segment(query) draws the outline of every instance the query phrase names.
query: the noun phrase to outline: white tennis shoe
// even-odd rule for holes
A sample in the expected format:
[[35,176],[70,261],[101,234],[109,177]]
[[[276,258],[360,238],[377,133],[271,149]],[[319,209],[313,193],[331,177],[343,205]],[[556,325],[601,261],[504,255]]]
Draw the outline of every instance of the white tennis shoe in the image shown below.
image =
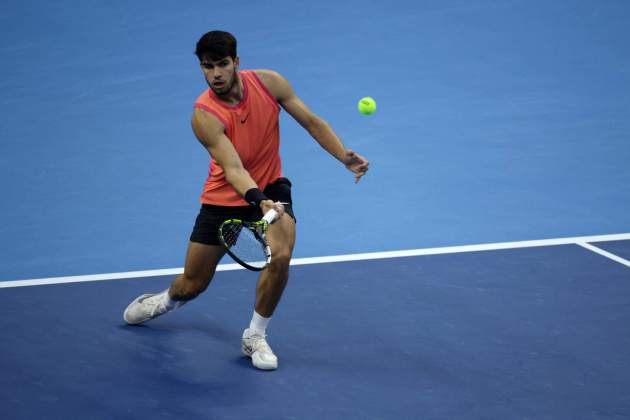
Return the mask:
[[163,302],[162,292],[157,294],[143,294],[130,303],[124,312],[123,317],[126,322],[131,325],[136,325],[157,317],[169,311]]
[[242,340],[242,350],[243,354],[251,358],[253,364],[256,368],[264,370],[275,370],[278,366],[278,360],[266,340],[266,335],[257,331],[249,329],[244,329]]

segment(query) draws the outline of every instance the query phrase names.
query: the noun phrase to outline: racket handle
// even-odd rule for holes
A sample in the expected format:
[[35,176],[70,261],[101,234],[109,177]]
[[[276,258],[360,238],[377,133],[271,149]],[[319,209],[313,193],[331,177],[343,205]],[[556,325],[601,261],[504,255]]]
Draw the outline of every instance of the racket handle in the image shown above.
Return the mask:
[[278,214],[276,210],[272,209],[271,209],[264,215],[263,220],[264,220],[269,224],[270,224],[276,219],[277,215]]

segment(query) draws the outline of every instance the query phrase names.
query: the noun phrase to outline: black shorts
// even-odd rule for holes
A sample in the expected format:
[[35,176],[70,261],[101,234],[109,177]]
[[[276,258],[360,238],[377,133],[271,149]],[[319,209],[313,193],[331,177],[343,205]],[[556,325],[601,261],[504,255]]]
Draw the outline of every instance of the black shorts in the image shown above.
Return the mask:
[[[190,237],[190,241],[210,245],[220,245],[218,237],[218,231],[219,227],[225,220],[232,219],[239,219],[245,221],[256,221],[261,219],[263,215],[261,210],[252,206],[236,206],[234,207],[203,204],[197,217],[192,233]],[[291,189],[292,183],[286,178],[280,178],[273,183],[268,185],[263,192],[267,197],[275,202],[290,203],[284,204],[285,212],[296,221],[292,206]]]

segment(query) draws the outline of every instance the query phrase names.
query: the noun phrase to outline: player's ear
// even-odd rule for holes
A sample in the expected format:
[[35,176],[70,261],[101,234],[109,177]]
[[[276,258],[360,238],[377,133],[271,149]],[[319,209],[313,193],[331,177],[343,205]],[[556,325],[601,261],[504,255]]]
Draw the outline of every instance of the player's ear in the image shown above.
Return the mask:
[[240,64],[240,59],[237,55],[237,57],[235,57],[233,61],[234,63],[235,70],[238,70],[238,68]]

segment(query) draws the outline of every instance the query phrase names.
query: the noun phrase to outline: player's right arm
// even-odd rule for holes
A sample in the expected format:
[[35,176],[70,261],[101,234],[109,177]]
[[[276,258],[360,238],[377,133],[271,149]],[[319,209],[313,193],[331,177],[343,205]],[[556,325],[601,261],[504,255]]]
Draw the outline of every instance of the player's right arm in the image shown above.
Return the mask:
[[226,181],[242,196],[251,188],[257,188],[257,186],[243,165],[237,152],[229,139],[225,134],[223,124],[213,115],[205,111],[196,108],[193,113],[192,124],[192,128],[198,140],[211,156],[223,170],[225,174]]
[[[225,133],[225,128],[221,122],[213,115],[205,111],[198,109],[194,109],[192,120],[192,128],[198,140],[211,156],[224,171],[226,180],[243,198],[247,192],[253,188],[258,188],[256,183],[244,167],[240,158],[232,143]],[[282,205],[273,203],[271,200],[263,200],[260,205],[264,213],[272,207],[282,216],[283,210]]]

